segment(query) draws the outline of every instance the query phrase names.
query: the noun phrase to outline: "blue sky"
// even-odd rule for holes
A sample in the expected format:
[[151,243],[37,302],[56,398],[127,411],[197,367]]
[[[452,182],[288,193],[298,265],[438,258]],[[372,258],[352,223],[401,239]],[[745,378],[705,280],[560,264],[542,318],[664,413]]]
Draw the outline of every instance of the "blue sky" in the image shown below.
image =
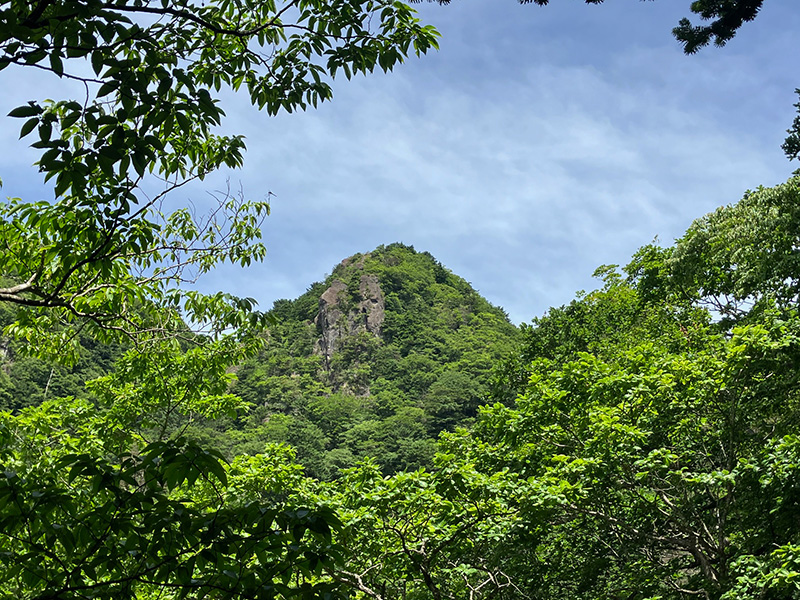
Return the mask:
[[[794,114],[794,87],[800,87],[796,33],[800,28],[797,0],[767,0],[759,18],[744,27],[724,49],[707,48],[695,56],[685,57],[670,32],[680,17],[689,16],[689,0],[612,0],[595,7],[578,0],[554,0],[549,7],[521,6],[513,0],[456,0],[451,6],[415,5],[423,18],[441,31],[441,50],[398,66],[393,73],[335,81],[333,101],[309,112],[271,117],[249,106],[244,97],[225,97],[226,130],[246,134],[248,151],[244,168],[182,192],[188,201],[202,203],[209,190],[224,187],[226,178],[252,198],[275,194],[263,234],[269,251],[265,262],[247,269],[223,268],[203,279],[200,287],[254,297],[267,309],[276,298],[295,298],[347,256],[398,240],[430,252],[520,323],[571,300],[577,290],[594,288],[591,272],[600,264],[625,263],[636,249],[658,237],[665,244],[679,236],[694,219],[718,206],[737,201],[746,189],[783,182],[798,165],[785,160],[779,147]],[[16,139],[18,123],[7,120],[0,132],[0,171],[6,195],[41,196],[40,177],[30,165],[36,157]],[[0,102],[2,112],[49,89],[37,78],[17,73]]]

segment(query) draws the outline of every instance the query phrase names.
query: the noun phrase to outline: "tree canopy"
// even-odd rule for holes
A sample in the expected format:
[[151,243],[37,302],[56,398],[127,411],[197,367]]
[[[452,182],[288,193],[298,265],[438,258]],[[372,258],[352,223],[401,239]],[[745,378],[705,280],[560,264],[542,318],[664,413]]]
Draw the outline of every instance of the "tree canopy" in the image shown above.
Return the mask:
[[91,399],[60,398],[0,419],[0,566],[0,595],[18,598],[162,597],[165,592],[181,597],[246,598],[335,597],[335,584],[322,573],[338,557],[331,539],[338,521],[324,505],[285,499],[241,493],[247,481],[280,476],[256,461],[238,470],[216,453],[180,436],[193,418],[215,418],[241,408],[241,401],[229,393],[232,367],[259,350],[268,316],[255,310],[255,300],[225,294],[201,294],[185,286],[223,261],[246,266],[264,256],[259,225],[269,210],[268,196],[252,201],[243,195],[224,193],[206,217],[171,199],[171,192],[220,168],[235,168],[243,162],[244,137],[216,133],[225,115],[218,98],[223,88],[246,92],[254,106],[268,114],[304,109],[332,97],[332,78],[391,69],[407,57],[436,47],[436,31],[420,23],[407,5],[386,0],[290,0],[286,2],[173,2],[44,0],[40,2],[2,2],[0,12],[0,70],[33,69],[81,82],[86,93],[77,98],[33,100],[9,113],[22,121],[20,132],[39,153],[38,169],[52,186],[53,198],[37,203],[12,198],[0,208],[0,300],[4,305],[4,334],[16,340],[18,351],[74,363],[84,338],[121,343],[127,349],[112,373],[91,383]]

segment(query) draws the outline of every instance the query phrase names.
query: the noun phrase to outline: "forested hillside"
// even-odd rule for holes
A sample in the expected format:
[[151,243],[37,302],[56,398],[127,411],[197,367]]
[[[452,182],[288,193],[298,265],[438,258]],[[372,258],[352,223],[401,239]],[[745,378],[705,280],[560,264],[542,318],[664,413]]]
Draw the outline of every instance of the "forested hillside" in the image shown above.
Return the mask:
[[[494,368],[514,354],[519,333],[502,310],[489,304],[467,282],[444,267],[431,255],[400,244],[394,244],[343,260],[325,281],[313,284],[298,300],[278,300],[269,315],[274,318],[261,353],[232,368],[236,375],[229,390],[244,402],[238,416],[206,420],[195,415],[172,423],[169,429],[209,443],[231,458],[240,454],[259,454],[270,443],[287,443],[295,448],[298,462],[312,475],[326,479],[338,476],[339,469],[354,466],[359,459],[372,458],[388,473],[431,466],[439,432],[470,425],[487,396]],[[90,398],[85,382],[109,374],[122,349],[83,338],[79,360],[71,367],[25,355],[19,344],[8,346],[0,371],[0,397],[6,409],[17,410],[53,398],[72,396]]]
[[[103,344],[87,336],[78,335],[81,349],[78,360],[74,364],[66,365],[28,355],[25,343],[7,338],[0,339],[0,410],[16,411],[25,407],[38,405],[48,399],[70,396],[86,397],[88,393],[84,386],[86,382],[108,373],[113,367],[113,361],[122,354],[122,347],[116,344]],[[0,327],[5,327],[13,321],[14,312],[9,305],[0,302]],[[0,286],[9,283],[0,278]]]
[[229,455],[261,453],[268,442],[288,442],[296,449],[298,460],[310,474],[326,479],[337,476],[338,470],[370,456],[388,473],[431,465],[439,432],[470,424],[486,399],[494,367],[513,355],[518,332],[501,309],[492,306],[464,280],[448,270],[429,254],[401,244],[394,244],[343,260],[323,282],[313,284],[299,299],[277,301],[271,313],[277,321],[269,330],[266,347],[258,355],[238,366],[232,392],[249,404],[249,411],[238,419],[193,426],[192,434],[209,441]]

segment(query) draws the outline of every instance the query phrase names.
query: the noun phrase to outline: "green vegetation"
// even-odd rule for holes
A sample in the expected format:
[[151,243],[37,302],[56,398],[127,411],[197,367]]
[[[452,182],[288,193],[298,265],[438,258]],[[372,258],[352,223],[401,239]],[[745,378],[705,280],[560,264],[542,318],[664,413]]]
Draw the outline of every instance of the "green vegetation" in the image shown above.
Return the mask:
[[[50,553],[70,572],[97,583],[102,577],[85,558],[110,557],[115,567],[102,573],[122,580],[133,570],[142,580],[128,592],[144,599],[164,588],[153,580],[160,573],[191,598],[204,586],[231,586],[217,595],[263,594],[263,573],[290,573],[320,597],[449,599],[466,598],[627,598],[677,600],[698,596],[716,600],[800,598],[800,439],[800,321],[796,267],[800,176],[782,185],[749,193],[739,202],[698,219],[672,248],[643,247],[623,269],[608,265],[597,270],[603,286],[523,326],[520,341],[505,316],[427,254],[396,244],[350,258],[296,301],[277,301],[267,344],[238,367],[236,382],[225,366],[244,354],[225,343],[158,355],[128,352],[112,373],[89,384],[90,400],[56,400],[3,417],[5,479],[3,488],[6,570],[17,589],[67,573],[46,564],[34,568],[21,557]],[[380,337],[360,308],[374,299],[373,275],[386,301]],[[327,360],[321,340],[334,331],[346,331]],[[34,514],[47,515],[49,525],[24,534]],[[276,597],[292,597],[295,587],[283,583],[268,591]],[[238,455],[226,464],[209,444]],[[68,532],[58,527],[67,515],[77,520]],[[75,584],[56,579],[63,591]],[[183,396],[172,406],[162,398]],[[67,468],[68,488],[58,471]],[[338,317],[324,326],[324,313]],[[271,441],[289,441],[295,451]]]
[[[797,200],[800,178],[783,185],[750,193],[739,203],[697,220],[672,249],[643,248],[628,267],[626,281],[607,270],[606,287],[544,317],[529,329],[521,362],[526,371],[515,407],[496,405],[485,410],[473,434],[453,436],[446,443],[458,461],[474,461],[487,474],[506,468],[518,474],[527,490],[518,508],[526,525],[510,538],[529,594],[551,598],[639,597],[644,598],[794,598],[800,591],[796,582],[798,537],[800,456],[798,452],[798,355],[797,271],[791,268],[797,244]],[[579,325],[564,336],[563,324]]]
[[[779,600],[800,598],[800,212],[800,176],[698,219],[672,248],[643,247],[624,268],[601,266],[602,287],[515,330],[504,315],[427,254],[396,244],[348,260],[296,301],[279,301],[268,314],[253,312],[253,300],[185,290],[191,271],[206,272],[224,260],[246,265],[263,257],[259,225],[268,205],[224,197],[215,215],[199,222],[185,209],[161,213],[162,194],[148,195],[142,188],[152,175],[168,191],[241,159],[242,139],[212,134],[222,115],[211,90],[246,87],[254,104],[271,112],[299,109],[329,97],[328,77],[390,68],[409,54],[435,46],[435,36],[402,2],[300,0],[292,13],[269,2],[119,3],[7,2],[0,14],[0,66],[36,67],[86,82],[88,99],[19,106],[23,136],[38,133],[39,167],[54,184],[54,201],[31,204],[15,198],[0,208],[0,312],[3,328],[0,416],[0,597],[26,600],[141,599],[482,599]],[[762,3],[696,2],[693,8],[713,18]],[[88,58],[94,77],[71,65]]]
[[[277,301],[272,312],[277,324],[270,328],[268,344],[259,354],[236,369],[237,381],[232,391],[252,406],[248,413],[234,422],[229,420],[193,428],[193,434],[211,441],[229,456],[261,452],[267,442],[290,442],[308,473],[324,479],[336,477],[340,468],[354,466],[356,461],[372,457],[386,473],[430,467],[439,432],[470,424],[487,397],[493,366],[511,357],[518,332],[501,310],[488,304],[471,286],[438,263],[430,254],[395,243],[364,255],[355,255],[336,267],[324,283],[314,285],[296,301]],[[335,303],[320,311],[320,297],[337,284],[341,290]],[[326,340],[333,340],[329,355],[325,352]],[[334,322],[325,321],[325,316],[336,316]]]
[[[331,78],[391,69],[411,54],[419,55],[436,46],[437,31],[421,24],[405,4],[385,0],[266,2],[215,0],[208,2],[77,2],[70,0],[3,3],[0,12],[0,67],[40,70],[84,83],[78,99],[34,100],[11,111],[38,154],[38,169],[53,186],[53,198],[35,203],[13,198],[0,207],[0,273],[11,280],[0,288],[5,334],[17,344],[12,350],[74,366],[84,339],[127,347],[113,371],[89,385],[90,397],[47,400],[40,406],[0,415],[0,596],[19,599],[138,598],[332,598],[339,586],[326,572],[341,556],[331,541],[339,522],[324,505],[290,495],[281,498],[244,492],[260,481],[283,477],[262,459],[227,466],[220,455],[181,436],[193,421],[215,419],[243,408],[242,401],[230,393],[230,369],[259,352],[270,316],[253,311],[254,301],[224,293],[200,294],[189,288],[195,278],[225,261],[245,266],[264,257],[260,226],[269,203],[222,194],[208,216],[198,215],[184,206],[169,210],[169,193],[222,167],[240,166],[245,148],[242,136],[215,133],[225,116],[217,101],[222,88],[246,90],[253,105],[271,114],[302,109],[331,98]],[[28,400],[11,399],[3,404],[24,405]]]
[[[87,336],[79,336],[80,351],[77,360],[73,363],[68,365],[27,355],[23,342],[7,339],[0,342],[0,410],[17,411],[25,407],[39,405],[48,399],[61,398],[69,396],[87,398],[88,394],[85,388],[86,382],[106,374],[112,369],[114,361],[122,354],[122,346],[103,344]],[[8,305],[0,303],[0,327],[4,327],[13,322],[14,312]],[[6,285],[10,283],[0,279],[0,285]]]

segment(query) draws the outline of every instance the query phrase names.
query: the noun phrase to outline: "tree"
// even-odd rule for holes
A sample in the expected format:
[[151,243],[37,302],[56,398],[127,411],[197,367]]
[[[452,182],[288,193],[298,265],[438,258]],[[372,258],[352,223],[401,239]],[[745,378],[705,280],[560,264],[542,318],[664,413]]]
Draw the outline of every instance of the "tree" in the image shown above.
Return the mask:
[[[798,113],[795,117],[791,126],[787,131],[788,135],[782,147],[787,157],[791,160],[796,160],[800,158],[800,101],[794,105]],[[800,96],[800,87],[794,91]]]
[[[241,136],[219,136],[214,131],[225,116],[216,95],[223,88],[246,89],[254,106],[271,114],[302,109],[331,98],[331,78],[391,69],[411,53],[421,54],[436,45],[436,31],[420,24],[408,6],[387,0],[327,0],[171,2],[50,0],[24,2],[4,1],[0,13],[0,69],[37,69],[82,82],[87,94],[80,100],[33,101],[10,112],[22,120],[21,137],[34,136],[39,170],[53,185],[53,199],[36,204],[13,198],[0,208],[0,273],[12,281],[0,289],[0,302],[13,308],[5,334],[23,342],[29,353],[74,361],[82,334],[104,341],[121,340],[130,348],[112,375],[92,383],[93,400],[64,399],[0,418],[0,596],[61,600],[96,597],[334,598],[338,592],[321,570],[334,564],[336,518],[323,506],[236,493],[238,484],[219,454],[181,437],[196,419],[210,419],[242,407],[229,392],[231,366],[258,352],[268,318],[255,310],[255,301],[222,293],[203,295],[185,286],[224,260],[245,266],[263,257],[259,225],[268,212],[268,198],[251,202],[242,195],[223,194],[209,217],[197,219],[188,208],[169,209],[169,193],[220,168],[241,165],[245,145]],[[255,464],[251,478],[267,477],[270,467]]]
[[723,326],[749,319],[758,321],[759,312],[777,307],[784,310],[796,306],[800,297],[800,261],[797,250],[800,239],[800,177],[795,176],[785,183],[769,188],[761,187],[748,193],[736,204],[722,207],[694,221],[673,248],[661,249],[652,246],[641,249],[626,269],[642,295],[654,301],[688,304],[707,307],[723,318]]
[[514,557],[506,572],[533,597],[564,598],[732,598],[795,597],[798,591],[790,576],[799,566],[791,553],[798,541],[796,527],[790,525],[798,515],[798,496],[789,489],[798,482],[796,427],[798,415],[796,376],[780,377],[778,373],[793,372],[798,359],[796,337],[798,321],[778,318],[734,329],[731,340],[698,326],[673,341],[673,349],[655,340],[617,349],[616,356],[604,359],[582,352],[560,367],[543,358],[532,365],[531,377],[515,408],[497,405],[486,410],[471,439],[454,440],[461,461],[477,464],[485,474],[506,468],[519,476],[525,488],[518,510],[525,525],[500,542]]
[[219,136],[213,131],[225,115],[215,96],[223,88],[246,89],[254,105],[270,114],[301,109],[332,97],[330,79],[341,71],[348,77],[380,68],[387,71],[413,51],[420,55],[436,45],[436,31],[417,22],[408,6],[386,0],[333,1],[291,0],[282,3],[222,0],[199,4],[185,0],[175,3],[121,1],[108,3],[46,0],[35,2],[5,2],[0,16],[0,70],[16,66],[44,70],[85,84],[85,100],[32,101],[11,111],[11,116],[24,119],[21,136],[37,135],[32,146],[40,150],[39,169],[54,186],[54,202],[28,203],[14,198],[0,211],[0,271],[17,282],[0,290],[0,300],[17,304],[22,309],[10,333],[36,341],[37,349],[57,348],[72,338],[64,325],[78,323],[100,335],[174,332],[183,326],[174,318],[181,309],[197,323],[213,323],[215,331],[264,324],[250,300],[221,295],[208,297],[179,288],[223,260],[245,265],[264,256],[258,225],[268,211],[268,199],[250,202],[226,193],[208,219],[195,219],[187,208],[165,211],[168,193],[221,167],[241,165],[245,145],[242,136]]
[[[218,454],[179,435],[194,418],[211,418],[240,407],[241,401],[228,393],[227,366],[241,357],[241,350],[229,339],[180,352],[165,346],[127,354],[114,373],[91,384],[94,400],[60,399],[16,414],[0,413],[0,574],[0,596],[24,599],[143,598],[250,598],[339,597],[330,580],[321,577],[323,564],[330,568],[337,554],[332,537],[338,521],[326,506],[304,503],[298,496],[278,497],[276,487],[261,486],[260,493],[242,493],[240,477]],[[247,470],[249,478],[266,481],[275,476],[276,449],[262,448],[275,456],[269,460],[255,458]]]
[[797,555],[800,471],[798,362],[800,357],[796,254],[798,245],[797,177],[784,184],[750,192],[741,201],[696,220],[672,248],[643,247],[625,269],[627,280],[611,267],[601,269],[606,286],[536,320],[526,331],[520,358],[510,364],[498,402],[482,409],[474,429],[445,436],[442,449],[456,461],[485,475],[507,471],[518,477],[505,501],[520,522],[499,537],[489,553],[508,557],[503,570],[530,598],[627,598],[675,600],[697,597],[713,600],[798,598],[800,565]]
[[340,480],[323,488],[322,493],[337,509],[343,520],[342,541],[351,549],[344,568],[331,573],[332,577],[347,583],[360,593],[359,597],[374,600],[387,600],[395,598],[446,600],[476,600],[484,598],[520,598],[519,589],[504,570],[504,557],[493,554],[497,539],[507,535],[518,521],[516,513],[507,501],[520,489],[516,475],[505,471],[483,474],[447,455],[440,455],[436,472],[416,471],[383,477],[376,463],[366,462],[344,472]]

